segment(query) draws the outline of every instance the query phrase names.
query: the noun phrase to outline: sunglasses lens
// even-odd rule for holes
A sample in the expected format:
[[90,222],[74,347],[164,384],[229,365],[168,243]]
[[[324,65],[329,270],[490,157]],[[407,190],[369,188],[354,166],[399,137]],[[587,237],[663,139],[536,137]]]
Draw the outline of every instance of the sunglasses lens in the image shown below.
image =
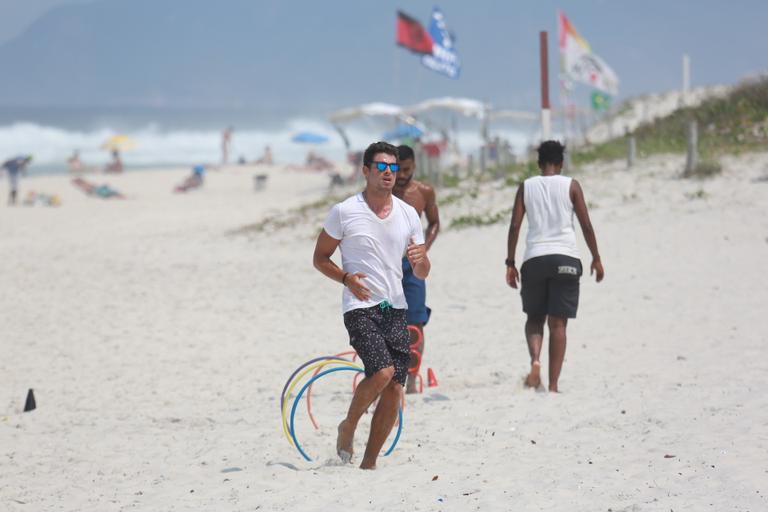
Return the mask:
[[374,162],[378,171],[383,172],[389,167],[390,171],[394,173],[398,171],[399,169],[399,164],[395,163],[378,162]]

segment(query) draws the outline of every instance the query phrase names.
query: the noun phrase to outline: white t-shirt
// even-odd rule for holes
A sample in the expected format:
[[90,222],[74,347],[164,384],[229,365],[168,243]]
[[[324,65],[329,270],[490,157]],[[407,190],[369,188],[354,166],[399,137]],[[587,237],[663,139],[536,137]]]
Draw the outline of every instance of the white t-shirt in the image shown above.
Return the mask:
[[369,301],[362,301],[356,298],[346,286],[343,291],[342,308],[344,313],[351,310],[374,306],[386,300],[396,309],[408,309],[402,286],[402,260],[411,239],[418,245],[425,244],[420,218],[414,208],[396,197],[392,195],[392,210],[386,218],[381,219],[370,209],[362,194],[359,193],[333,206],[327,217],[323,228],[328,235],[340,242],[343,271],[351,273],[362,272],[368,276],[361,281],[371,292]]
[[554,254],[561,254],[579,258],[574,226],[574,209],[570,196],[571,178],[559,175],[537,176],[526,179],[523,186],[525,207],[528,218],[528,230],[523,261],[540,256]]

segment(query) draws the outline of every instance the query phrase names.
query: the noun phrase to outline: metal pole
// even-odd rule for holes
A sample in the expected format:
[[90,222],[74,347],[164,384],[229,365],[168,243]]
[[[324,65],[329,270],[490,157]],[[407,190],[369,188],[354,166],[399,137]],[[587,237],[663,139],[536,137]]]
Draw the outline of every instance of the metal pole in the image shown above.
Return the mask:
[[547,31],[540,31],[539,36],[540,57],[541,89],[541,95],[542,109],[541,113],[542,131],[542,140],[549,140],[551,136],[551,120],[550,109],[549,88],[548,65],[548,46]]

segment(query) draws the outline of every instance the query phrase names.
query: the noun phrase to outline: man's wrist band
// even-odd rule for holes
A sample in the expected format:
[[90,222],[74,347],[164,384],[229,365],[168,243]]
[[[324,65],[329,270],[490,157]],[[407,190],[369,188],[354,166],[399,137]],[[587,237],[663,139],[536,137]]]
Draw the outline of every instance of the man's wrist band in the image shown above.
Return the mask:
[[343,277],[342,279],[342,283],[345,287],[346,285],[346,278],[347,278],[349,273],[347,272],[345,272]]
[[506,258],[505,261],[506,266],[509,267],[514,267],[515,265],[515,261],[512,259]]

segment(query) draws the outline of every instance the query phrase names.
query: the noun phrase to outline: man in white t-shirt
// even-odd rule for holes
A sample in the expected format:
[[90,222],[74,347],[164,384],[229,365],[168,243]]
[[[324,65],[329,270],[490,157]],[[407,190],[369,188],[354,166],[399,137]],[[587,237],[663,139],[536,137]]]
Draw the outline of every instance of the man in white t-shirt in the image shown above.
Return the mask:
[[[509,230],[506,281],[514,289],[520,279],[523,310],[527,315],[525,333],[531,359],[531,369],[525,381],[526,386],[537,388],[541,385],[540,370],[540,354],[542,349],[544,322],[549,326],[549,392],[559,392],[558,382],[566,350],[566,330],[568,319],[576,317],[579,295],[579,279],[583,271],[576,243],[574,224],[575,213],[592,256],[591,273],[595,273],[597,282],[603,281],[604,273],[594,231],[589,216],[582,188],[576,180],[561,175],[564,157],[565,146],[554,140],[542,142],[538,149],[538,164],[542,175],[529,178],[518,187]],[[521,224],[526,212],[528,216],[528,230],[523,264],[519,276],[514,259]]]
[[[351,344],[364,364],[365,376],[356,389],[346,417],[338,426],[337,453],[344,462],[351,462],[354,435],[359,419],[378,396],[379,401],[373,416],[369,438],[361,465],[361,469],[375,469],[377,457],[396,420],[406,378],[410,355],[406,316],[407,305],[402,286],[402,256],[407,256],[417,277],[425,280],[430,270],[420,219],[415,209],[392,194],[396,173],[399,169],[396,148],[384,141],[369,145],[364,154],[362,172],[366,180],[365,190],[335,205],[331,210],[318,237],[313,258],[314,266],[325,275],[343,285],[342,304],[344,322],[349,334]],[[337,247],[341,250],[342,268],[338,267],[331,259]]]

